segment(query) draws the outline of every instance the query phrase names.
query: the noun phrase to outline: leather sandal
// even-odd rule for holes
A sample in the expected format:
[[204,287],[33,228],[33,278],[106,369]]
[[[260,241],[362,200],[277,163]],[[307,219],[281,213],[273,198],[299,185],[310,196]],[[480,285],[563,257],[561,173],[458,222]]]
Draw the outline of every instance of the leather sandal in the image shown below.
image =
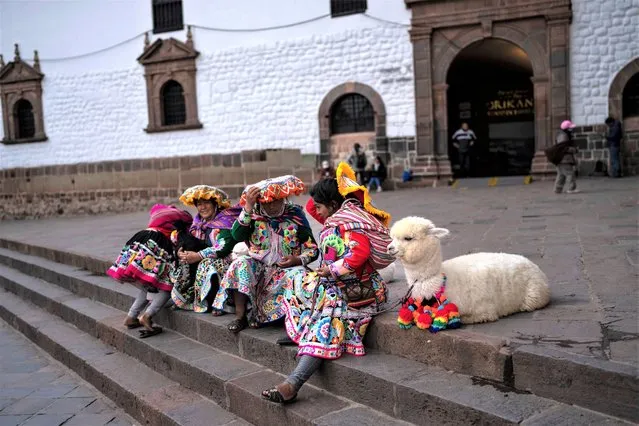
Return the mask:
[[282,404],[287,404],[291,403],[295,401],[297,397],[297,392],[293,397],[287,400],[283,396],[276,388],[271,388],[273,389],[266,390],[262,392],[262,397],[267,400],[271,402]]
[[244,318],[233,320],[228,326],[228,330],[234,333],[238,333],[244,329],[249,325],[247,320],[246,317],[242,317]]

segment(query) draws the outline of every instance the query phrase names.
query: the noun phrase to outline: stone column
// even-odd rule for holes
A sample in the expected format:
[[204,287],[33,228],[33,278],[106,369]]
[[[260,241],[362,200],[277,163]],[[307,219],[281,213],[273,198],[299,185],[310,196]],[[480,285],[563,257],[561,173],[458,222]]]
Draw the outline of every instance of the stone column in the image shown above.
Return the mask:
[[411,39],[413,47],[414,72],[415,80],[415,99],[417,152],[418,156],[429,155],[434,155],[433,136],[433,109],[432,86],[431,40],[431,28],[418,27],[410,30]]
[[447,94],[448,85],[444,83],[436,85],[433,89],[434,95],[433,97],[435,106],[434,111],[434,123],[435,135],[434,152],[438,157],[447,158],[448,154],[448,117]]
[[544,149],[553,143],[553,133],[551,127],[549,99],[550,82],[548,76],[540,76],[538,77],[532,77],[535,109],[535,153],[531,169],[531,173],[537,175],[542,175],[554,171],[554,169],[548,162],[545,156]]
[[569,55],[569,35],[570,15],[562,14],[547,16],[547,26],[549,49],[550,77],[551,121],[551,130],[558,129],[562,121],[570,118],[570,96],[568,67]]

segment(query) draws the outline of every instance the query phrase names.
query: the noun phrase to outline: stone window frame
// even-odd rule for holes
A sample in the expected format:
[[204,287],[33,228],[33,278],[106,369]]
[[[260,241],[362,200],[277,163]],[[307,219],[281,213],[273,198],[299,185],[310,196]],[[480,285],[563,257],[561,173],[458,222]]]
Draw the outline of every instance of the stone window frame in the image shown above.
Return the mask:
[[[163,39],[159,38],[151,44],[147,33],[145,40],[145,50],[136,60],[144,66],[147,94],[148,124],[144,130],[148,133],[198,129],[204,127],[199,120],[198,113],[196,81],[196,66],[195,61],[199,53],[194,47],[190,25],[187,32],[187,39],[186,44],[174,38]],[[168,125],[163,124],[164,117],[162,89],[171,79],[182,86],[184,98],[186,117],[184,124]]]
[[[15,59],[5,65],[1,54],[0,57],[0,102],[2,106],[2,113],[4,132],[3,144],[15,144],[41,142],[48,140],[44,130],[43,105],[42,98],[42,81],[45,75],[41,72],[38,52],[34,50],[34,66],[27,64],[20,56],[19,46],[15,43]],[[34,136],[19,138],[19,124],[16,114],[16,106],[23,100],[29,102],[32,108],[34,124]]]
[[634,58],[619,71],[614,78],[610,86],[608,98],[609,103],[608,111],[610,116],[623,122],[625,131],[632,131],[639,130],[639,118],[635,117],[629,117],[624,120],[623,117],[623,93],[627,84],[635,75],[639,73],[639,58]]

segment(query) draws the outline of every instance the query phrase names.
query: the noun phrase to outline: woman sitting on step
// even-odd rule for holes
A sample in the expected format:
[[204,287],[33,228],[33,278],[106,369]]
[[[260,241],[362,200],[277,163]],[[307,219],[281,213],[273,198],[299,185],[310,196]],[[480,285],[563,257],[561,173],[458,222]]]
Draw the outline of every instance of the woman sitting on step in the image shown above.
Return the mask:
[[232,263],[220,284],[220,288],[213,304],[214,312],[219,312],[224,309],[230,293],[234,299],[236,319],[229,324],[229,330],[236,333],[247,327],[257,328],[260,324],[269,323],[284,317],[284,310],[282,306],[284,277],[288,268],[304,272],[304,266],[314,261],[318,256],[318,250],[309,224],[301,207],[287,202],[289,196],[302,194],[305,186],[299,178],[289,175],[272,179],[268,179],[246,188],[241,197],[240,203],[244,208],[232,228],[232,235],[238,241],[244,241],[248,247],[250,254],[239,257]]
[[179,250],[178,254],[180,262],[172,276],[174,284],[171,296],[176,306],[181,309],[203,313],[209,311],[212,300],[219,288],[219,280],[223,277],[231,263],[232,252],[237,242],[233,237],[231,229],[242,209],[238,206],[232,207],[228,195],[223,191],[215,187],[206,185],[197,185],[184,191],[179,200],[186,206],[195,206],[198,212],[188,232],[205,243],[206,247],[200,250]]
[[[171,239],[172,232],[188,229],[192,225],[193,218],[189,213],[172,206],[157,204],[150,210],[150,219],[146,229],[137,233],[127,241],[120,254],[112,266],[107,270],[107,275],[120,282],[129,282],[139,288],[140,292],[131,307],[124,324],[130,329],[144,327],[140,332],[140,338],[146,338],[162,332],[162,328],[154,326],[152,318],[169,300],[172,287],[170,273],[173,268],[176,255]],[[149,292],[154,294],[153,299],[141,317],[140,315],[147,304],[147,296]]]
[[297,367],[284,382],[261,394],[271,402],[284,403],[293,401],[302,386],[320,366],[323,359],[333,360],[345,353],[361,356],[365,355],[363,340],[367,328],[379,305],[386,301],[386,286],[373,264],[380,246],[379,242],[388,236],[387,223],[391,220],[388,214],[372,206],[366,187],[358,184],[354,173],[346,163],[341,163],[337,170],[337,179],[324,179],[314,185],[310,192],[311,198],[306,207],[307,211],[323,225],[320,237],[320,248],[323,257],[321,266],[314,272],[292,272],[286,275],[290,281],[284,295],[284,305],[286,313],[285,325],[288,337],[298,346],[299,361]]

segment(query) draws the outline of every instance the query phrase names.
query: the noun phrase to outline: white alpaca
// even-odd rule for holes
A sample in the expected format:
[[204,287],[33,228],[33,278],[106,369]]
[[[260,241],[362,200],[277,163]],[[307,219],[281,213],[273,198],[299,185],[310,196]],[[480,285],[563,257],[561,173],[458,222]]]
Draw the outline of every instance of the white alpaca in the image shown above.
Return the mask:
[[462,323],[467,324],[495,321],[500,318],[517,312],[530,311],[542,308],[549,303],[550,295],[547,278],[538,266],[523,256],[503,253],[479,253],[464,255],[442,262],[441,245],[439,241],[450,233],[447,229],[436,227],[430,220],[419,217],[407,217],[396,222],[391,229],[392,242],[388,248],[390,253],[395,255],[401,261],[404,268],[408,285],[414,285],[411,296],[429,298],[440,289],[442,282],[442,271],[447,277],[445,296],[458,307]]

